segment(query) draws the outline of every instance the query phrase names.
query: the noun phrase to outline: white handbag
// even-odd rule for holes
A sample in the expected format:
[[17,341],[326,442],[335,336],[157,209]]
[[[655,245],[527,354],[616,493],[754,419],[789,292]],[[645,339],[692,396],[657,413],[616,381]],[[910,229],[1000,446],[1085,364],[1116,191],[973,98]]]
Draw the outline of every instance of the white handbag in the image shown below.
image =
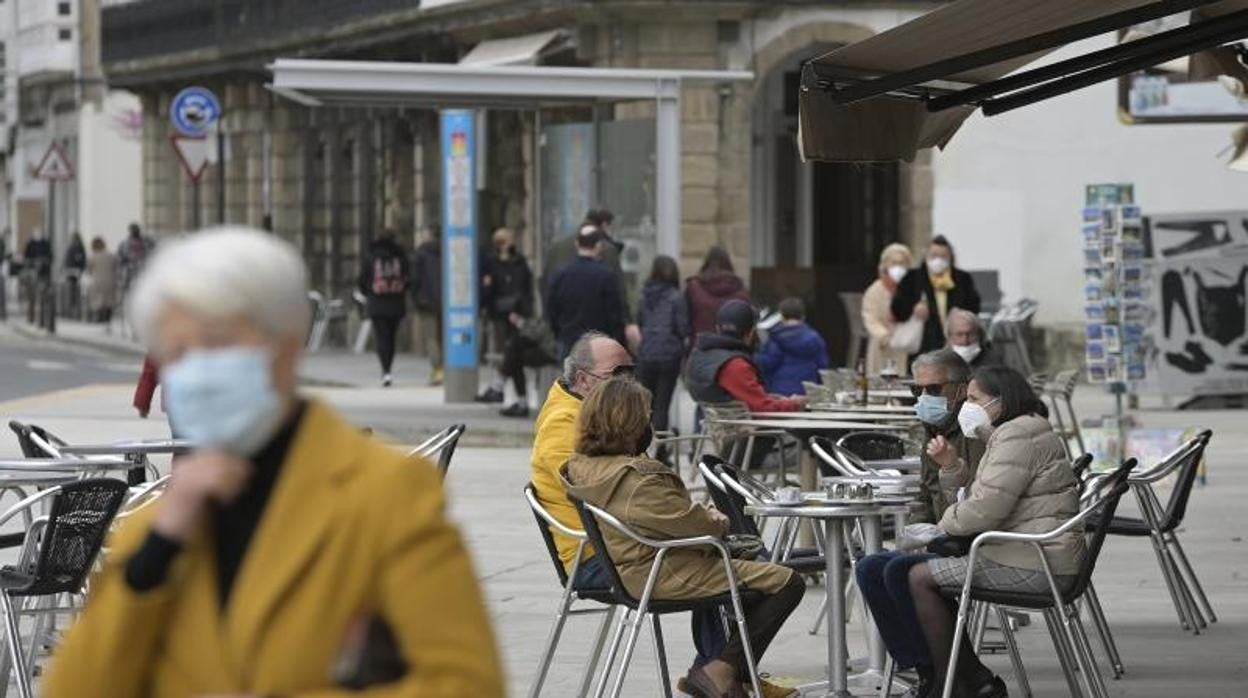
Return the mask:
[[912,317],[906,321],[897,325],[890,339],[890,347],[894,350],[908,355],[917,353],[922,343],[925,321]]

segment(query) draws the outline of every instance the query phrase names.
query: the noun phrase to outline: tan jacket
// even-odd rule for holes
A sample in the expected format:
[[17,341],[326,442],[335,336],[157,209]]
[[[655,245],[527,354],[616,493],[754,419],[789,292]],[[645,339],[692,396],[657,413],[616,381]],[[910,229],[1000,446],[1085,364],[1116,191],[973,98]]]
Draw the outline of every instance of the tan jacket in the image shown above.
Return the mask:
[[[967,464],[960,459],[953,468],[941,471],[941,481],[951,502],[956,500],[956,489],[969,485],[969,494],[965,500],[951,505],[940,520],[940,528],[952,535],[969,535],[991,530],[1033,534],[1050,532],[1079,512],[1078,490],[1070,462],[1060,441],[1047,420],[1033,414],[1013,419],[993,430],[973,482]],[[1084,539],[1081,530],[1073,530],[1058,539],[1044,544],[1045,554],[1055,575],[1071,575],[1076,573],[1084,552]],[[1042,569],[1034,548],[1031,544],[1012,543],[984,544],[980,551],[986,558],[1003,565],[1031,569]]]
[[876,376],[891,358],[895,366],[902,375],[908,375],[907,354],[890,349],[890,342],[896,325],[891,313],[890,306],[893,295],[885,286],[883,280],[877,279],[864,291],[862,306],[862,319],[869,336],[867,354],[867,372]]
[[[716,517],[705,507],[692,501],[683,482],[668,466],[644,456],[611,456],[590,458],[577,453],[567,463],[568,478],[565,482],[569,494],[610,513],[640,536],[661,540],[707,536],[722,537],[728,530],[727,518]],[[720,555],[711,547],[673,549],[667,554],[656,584],[654,598],[670,600],[698,598],[727,592],[728,584]],[[642,594],[656,551],[634,541],[605,523],[601,528],[611,556],[629,593],[637,597]],[[739,580],[745,587],[766,593],[776,593],[790,579],[791,571],[773,563],[734,560],[732,564]]]

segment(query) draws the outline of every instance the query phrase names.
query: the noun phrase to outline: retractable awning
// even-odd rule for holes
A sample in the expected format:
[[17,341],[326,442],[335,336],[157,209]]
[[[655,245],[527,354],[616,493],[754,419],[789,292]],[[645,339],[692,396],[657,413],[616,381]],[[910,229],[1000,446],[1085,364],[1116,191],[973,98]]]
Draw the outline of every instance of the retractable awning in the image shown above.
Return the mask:
[[[804,66],[800,98],[800,144],[804,159],[831,161],[911,160],[920,149],[945,146],[976,107],[993,115],[1173,59],[1211,49],[1248,36],[1248,0],[957,0],[907,23],[815,59]],[[1187,11],[1194,11],[1191,25],[1035,69],[1019,72],[1028,63],[1065,44]]]
[[684,84],[722,84],[753,80],[753,73],[732,71],[662,70],[560,67],[521,65],[484,66],[478,65],[300,59],[279,59],[269,66],[272,76],[269,90],[309,107],[335,106],[352,107],[492,108],[534,110],[552,107],[652,100],[656,105],[655,186],[655,218],[659,253],[680,256],[681,187],[681,91]]
[[567,35],[564,31],[556,29],[527,35],[482,41],[459,60],[460,65],[496,66],[507,65],[537,65],[543,56],[566,42]]

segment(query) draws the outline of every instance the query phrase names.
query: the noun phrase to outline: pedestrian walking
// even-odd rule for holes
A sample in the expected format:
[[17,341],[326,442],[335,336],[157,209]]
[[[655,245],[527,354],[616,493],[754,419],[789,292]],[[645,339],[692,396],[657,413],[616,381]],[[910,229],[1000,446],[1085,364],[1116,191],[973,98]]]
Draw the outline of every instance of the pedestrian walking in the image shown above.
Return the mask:
[[67,248],[63,262],[68,298],[68,316],[81,319],[82,303],[82,289],[81,280],[87,264],[87,253],[80,233],[74,232]]
[[431,364],[430,385],[437,386],[442,384],[444,370],[442,359],[443,340],[442,321],[442,265],[441,238],[436,230],[429,228],[413,254],[411,291],[417,316],[421,327],[425,352]]
[[104,324],[110,324],[117,297],[118,283],[118,265],[116,256],[108,250],[107,245],[101,237],[95,237],[91,244],[91,253],[88,258],[84,278],[84,284],[89,319]]
[[924,322],[923,337],[918,353],[924,353],[942,348],[946,345],[944,323],[951,309],[960,308],[977,315],[981,307],[981,300],[971,275],[957,267],[952,244],[943,236],[935,236],[929,244],[923,265],[909,271],[899,283],[890,305],[892,314],[897,322],[904,322],[913,316]]
[[121,271],[123,292],[128,291],[134,281],[138,276],[155,246],[155,242],[149,237],[145,237],[138,223],[131,223],[128,228],[128,234],[119,247],[117,256]]
[[687,281],[685,291],[689,308],[689,314],[694,336],[715,331],[718,310],[725,303],[731,300],[741,300],[750,305],[750,295],[743,280],[736,274],[730,257],[725,249],[715,245],[708,252],[699,273]]
[[878,277],[864,290],[861,314],[864,326],[869,336],[867,347],[866,369],[869,375],[877,375],[887,368],[900,375],[909,374],[906,352],[892,349],[891,342],[897,326],[890,308],[891,302],[901,280],[906,276],[913,261],[911,250],[905,244],[891,243],[881,253],[877,269]]
[[761,352],[754,359],[763,374],[768,392],[781,395],[802,395],[806,393],[803,382],[820,382],[819,371],[830,367],[827,346],[822,336],[806,322],[804,303],[798,298],[785,298],[779,305],[782,323],[771,330]]
[[[516,250],[514,234],[510,229],[500,228],[493,234],[493,251],[484,260],[482,272],[482,305],[490,329],[493,351],[505,354],[507,345],[516,334],[519,322],[513,320],[513,315],[522,320],[533,315],[533,276],[527,260]],[[497,366],[498,376],[478,398],[478,402],[499,403],[504,401],[503,390],[506,378],[501,363]]]
[[[641,338],[638,356],[638,379],[653,394],[652,427],[657,432],[668,431],[671,403],[680,374],[690,330],[687,308],[679,286],[679,269],[674,259],[664,254],[655,258],[638,307],[637,317],[641,331]],[[666,453],[659,453],[659,460],[665,460]]]
[[27,291],[27,320],[29,324],[43,323],[46,312],[47,297],[51,282],[53,259],[53,252],[51,244],[42,230],[34,230],[23,251],[23,274]]
[[575,342],[588,331],[598,331],[620,342],[624,342],[624,324],[623,305],[617,280],[601,260],[606,241],[604,235],[595,225],[585,225],[577,235],[578,258],[556,273],[551,282],[546,304],[549,323],[558,341],[561,361]]
[[372,322],[376,349],[382,373],[382,386],[389,387],[392,383],[392,367],[395,354],[398,329],[406,313],[406,296],[409,280],[409,264],[406,252],[397,242],[393,233],[388,231],[373,241],[362,265],[359,278],[359,288],[367,298],[366,310]]

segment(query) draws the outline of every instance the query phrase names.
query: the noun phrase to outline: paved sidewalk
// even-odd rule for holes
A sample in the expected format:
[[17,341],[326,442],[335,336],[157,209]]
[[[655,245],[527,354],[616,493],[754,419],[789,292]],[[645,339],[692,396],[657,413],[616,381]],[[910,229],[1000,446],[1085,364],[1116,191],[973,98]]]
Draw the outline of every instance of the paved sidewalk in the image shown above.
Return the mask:
[[[1109,681],[1109,695],[1115,698],[1227,698],[1243,696],[1248,671],[1248,518],[1241,513],[1248,496],[1248,472],[1242,466],[1248,443],[1243,411],[1184,413],[1153,410],[1140,416],[1146,426],[1169,427],[1208,426],[1216,431],[1209,450],[1209,481],[1194,491],[1181,538],[1220,618],[1199,637],[1180,631],[1147,540],[1109,539],[1094,579],[1128,669],[1122,681]],[[559,598],[552,568],[520,491],[529,476],[529,449],[525,448],[461,448],[447,478],[449,512],[460,524],[488,602],[507,670],[509,695],[526,695]],[[138,420],[125,406],[128,386],[94,386],[0,404],[0,418],[29,418],[74,441],[96,441],[134,437],[161,437],[167,433],[161,420]],[[808,635],[823,589],[812,585],[795,614],[784,627],[761,666],[781,680],[797,682],[816,679],[824,671],[825,635]],[[595,618],[577,617],[570,619],[543,696],[573,696],[597,622]],[[1068,696],[1046,630],[1037,622],[1019,632],[1024,660],[1036,698]],[[637,650],[623,695],[640,698],[657,695],[655,659],[646,633]],[[373,411],[387,406],[370,404],[368,396],[381,390],[322,388],[316,392],[361,425]],[[663,621],[673,675],[684,671],[692,654],[687,617],[676,616]],[[855,613],[847,630],[851,655],[864,654],[861,618]],[[1019,695],[1007,658],[993,654],[984,660],[1008,681],[1012,695]],[[1106,402],[1094,390],[1080,388],[1077,408],[1089,415]],[[14,438],[0,438],[0,457],[18,455]]]

